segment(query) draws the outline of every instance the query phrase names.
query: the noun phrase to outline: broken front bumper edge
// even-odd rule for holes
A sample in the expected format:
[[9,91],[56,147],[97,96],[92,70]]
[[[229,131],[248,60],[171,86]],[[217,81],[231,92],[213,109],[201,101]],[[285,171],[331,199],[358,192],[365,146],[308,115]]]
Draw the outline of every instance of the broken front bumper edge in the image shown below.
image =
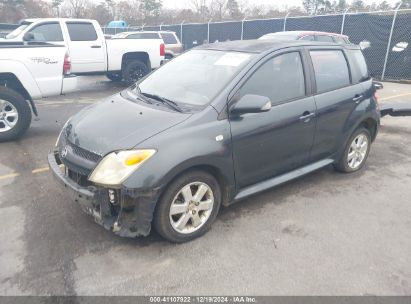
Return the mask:
[[51,171],[56,179],[69,193],[73,198],[74,201],[78,203],[83,211],[93,217],[96,223],[122,237],[129,237],[146,236],[150,233],[152,220],[155,206],[160,192],[160,188],[145,190],[140,190],[124,188],[119,190],[119,205],[115,208],[111,205],[108,194],[108,189],[94,186],[84,187],[80,186],[66,175],[60,164],[58,153],[54,152],[48,154],[48,161]]

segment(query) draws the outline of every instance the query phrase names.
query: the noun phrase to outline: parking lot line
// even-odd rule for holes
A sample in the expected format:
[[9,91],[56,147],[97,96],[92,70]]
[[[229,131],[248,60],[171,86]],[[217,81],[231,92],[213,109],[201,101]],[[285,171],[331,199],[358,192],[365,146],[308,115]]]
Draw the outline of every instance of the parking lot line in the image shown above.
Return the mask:
[[10,174],[2,175],[0,176],[0,180],[10,179],[11,178],[16,177],[20,175],[19,173],[12,173]]
[[36,104],[39,106],[57,106],[64,105],[81,104],[92,104],[96,102],[96,101],[72,101],[68,102],[43,102]]
[[39,168],[32,170],[32,173],[35,174],[44,172],[49,171],[49,167],[42,167],[44,168]]
[[392,95],[384,98],[380,98],[380,101],[382,101],[394,99],[400,97],[408,96],[411,95],[411,93],[404,93],[402,94]]

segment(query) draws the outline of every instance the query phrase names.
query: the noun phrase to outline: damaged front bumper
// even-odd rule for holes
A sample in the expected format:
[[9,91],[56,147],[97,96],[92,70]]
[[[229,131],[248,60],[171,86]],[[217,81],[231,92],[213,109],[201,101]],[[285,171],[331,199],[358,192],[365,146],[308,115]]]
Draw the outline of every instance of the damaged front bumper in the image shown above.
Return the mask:
[[51,171],[60,184],[70,193],[74,201],[78,203],[83,211],[93,217],[96,223],[122,237],[128,237],[147,236],[150,232],[154,209],[159,196],[160,188],[144,190],[140,190],[124,188],[118,189],[111,189],[90,185],[86,187],[80,185],[72,178],[68,175],[68,170],[60,160],[58,152],[53,152],[48,154],[48,161]]

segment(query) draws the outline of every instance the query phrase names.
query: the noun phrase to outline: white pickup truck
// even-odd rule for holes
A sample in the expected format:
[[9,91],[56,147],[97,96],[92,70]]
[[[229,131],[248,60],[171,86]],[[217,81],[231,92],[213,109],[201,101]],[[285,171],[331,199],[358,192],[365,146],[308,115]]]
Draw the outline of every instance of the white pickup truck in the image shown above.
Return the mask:
[[162,39],[145,39],[141,40],[129,39],[105,39],[103,32],[98,22],[94,20],[80,19],[52,18],[42,18],[38,19],[27,19],[21,22],[20,26],[12,32],[6,36],[5,41],[34,41],[47,42],[66,46],[72,61],[72,72],[76,74],[90,74],[105,73],[110,80],[119,81],[123,79],[127,83],[132,84],[152,70],[158,68],[164,59],[165,53],[165,46]]
[[76,76],[70,73],[71,63],[68,55],[64,46],[52,45],[45,43],[1,42],[0,43],[0,142],[16,139],[24,133],[29,127],[31,123],[32,111],[37,117],[37,112],[35,104],[33,100],[51,96],[63,94],[71,92],[75,90],[77,86],[77,80]]

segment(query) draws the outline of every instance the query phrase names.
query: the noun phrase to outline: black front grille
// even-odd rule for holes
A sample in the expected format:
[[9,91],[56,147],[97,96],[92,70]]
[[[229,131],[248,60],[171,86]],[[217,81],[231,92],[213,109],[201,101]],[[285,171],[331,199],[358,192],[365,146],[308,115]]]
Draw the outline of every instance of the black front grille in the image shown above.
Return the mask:
[[80,157],[96,163],[100,161],[102,157],[101,155],[88,151],[82,148],[71,143],[68,143],[72,149],[73,153],[79,156]]

